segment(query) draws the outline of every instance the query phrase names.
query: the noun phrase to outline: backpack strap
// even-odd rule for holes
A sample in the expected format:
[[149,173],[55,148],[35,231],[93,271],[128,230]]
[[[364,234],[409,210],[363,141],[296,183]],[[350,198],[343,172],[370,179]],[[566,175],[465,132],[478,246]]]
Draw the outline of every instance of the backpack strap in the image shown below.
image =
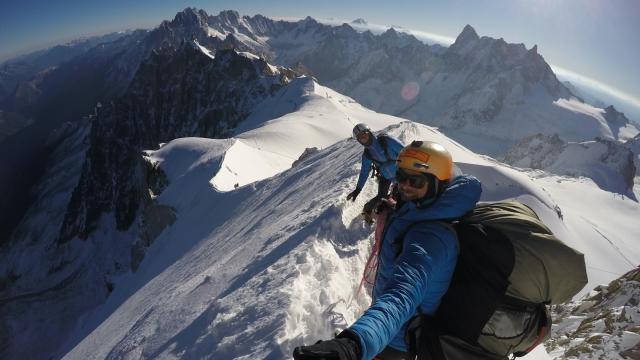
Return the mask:
[[[390,157],[388,152],[387,143],[388,136],[385,134],[381,134],[376,137],[376,138],[380,145],[383,151],[385,158],[385,162],[389,161]],[[364,153],[366,157],[370,160],[375,162],[371,154],[367,148],[365,148]]]
[[[382,178],[381,172],[377,163],[373,158],[370,153],[369,149],[365,148],[364,153],[367,158],[371,161],[371,169],[373,169],[371,176],[372,178],[377,177]],[[385,158],[385,162],[389,161],[390,155],[389,157],[387,146],[387,134],[381,134],[376,137],[383,150]]]
[[385,134],[380,134],[377,138],[377,139],[380,144],[385,156],[385,160],[389,162],[390,158],[388,151],[387,142],[388,136]]
[[408,352],[418,360],[446,360],[440,341],[440,337],[441,333],[439,327],[434,318],[418,312],[408,323],[405,334],[405,342],[408,348]]

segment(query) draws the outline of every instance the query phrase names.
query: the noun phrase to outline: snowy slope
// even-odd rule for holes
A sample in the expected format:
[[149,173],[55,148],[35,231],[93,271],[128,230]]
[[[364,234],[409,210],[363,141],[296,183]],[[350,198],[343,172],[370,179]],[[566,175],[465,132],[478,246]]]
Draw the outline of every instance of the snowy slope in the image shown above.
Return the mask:
[[[347,137],[350,129],[338,115],[312,118],[302,111],[268,122],[264,126],[236,136],[236,140],[177,139],[150,155],[167,174],[170,184],[156,200],[177,209],[177,221],[158,238],[136,272],[119,280],[114,292],[104,305],[88,316],[76,333],[77,345],[72,341],[66,359],[142,357],[174,358],[183,357],[222,359],[242,358],[261,359],[288,359],[294,346],[330,337],[333,329],[351,323],[367,305],[368,298],[352,299],[366,257],[372,231],[358,219],[359,210],[375,187],[369,184],[355,203],[345,203],[345,197],[355,184],[362,148],[353,140],[339,141],[308,157],[295,167],[284,171],[267,167],[255,174],[239,174],[234,180],[248,184],[233,191],[219,191],[211,184],[226,167],[239,169],[247,159],[228,157],[229,150],[249,134],[266,148],[294,157],[299,152],[286,152],[293,132],[308,145],[321,145],[327,129],[344,128],[341,138]],[[585,253],[589,267],[590,282],[587,288],[607,282],[640,262],[640,251],[631,234],[637,233],[638,203],[602,191],[590,181],[548,177],[536,178],[537,173],[524,173],[476,155],[427,126],[407,122],[390,128],[391,133],[406,143],[413,139],[428,139],[441,142],[451,150],[461,169],[480,178],[484,185],[483,200],[494,200],[515,197],[533,207],[558,236]],[[394,122],[392,118],[359,109],[359,119],[379,128],[385,121]],[[541,348],[529,358],[548,359]],[[280,125],[281,137],[268,129]],[[582,204],[578,201],[585,192],[591,194]],[[250,184],[249,177],[265,179]]]
[[[240,125],[236,132],[240,133],[236,138],[234,144],[226,153],[220,170],[212,180],[212,184],[219,190],[224,191],[275,175],[291,167],[292,163],[300,157],[306,148],[324,148],[349,135],[354,125],[365,118],[373,130],[377,130],[401,119],[375,113],[361,106],[351,99],[317,83],[305,76],[295,80],[276,95],[257,106],[261,110],[254,113]],[[244,131],[268,121],[260,129]]]
[[634,163],[634,155],[632,151],[619,142],[597,138],[593,141],[574,143],[566,143],[556,135],[550,136],[539,134],[524,139],[514,146],[501,160],[511,165],[526,168],[541,169],[555,174],[576,177],[584,176],[590,178],[604,190],[633,196],[634,178],[636,174],[636,167]]

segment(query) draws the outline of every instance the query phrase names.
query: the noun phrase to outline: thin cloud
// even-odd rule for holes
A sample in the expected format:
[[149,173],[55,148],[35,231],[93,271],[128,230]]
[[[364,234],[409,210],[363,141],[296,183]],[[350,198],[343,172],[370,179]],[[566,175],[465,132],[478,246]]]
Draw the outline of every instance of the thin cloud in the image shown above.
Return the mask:
[[[357,31],[363,32],[368,30],[375,34],[381,34],[392,28],[400,32],[406,33],[414,36],[418,39],[430,45],[437,44],[445,46],[451,45],[455,40],[455,38],[433,33],[408,29],[395,25],[390,26],[371,23],[354,23],[348,20],[333,18],[324,18],[326,19],[313,18],[318,22],[326,25],[335,26],[340,26],[345,23],[346,23]],[[275,17],[273,19],[294,22],[302,20],[304,18],[296,17]]]
[[617,98],[625,102],[629,103],[635,107],[640,108],[640,100],[626,93],[611,86],[585,76],[555,65],[550,64],[551,68],[557,76],[564,78],[570,81],[596,90]]

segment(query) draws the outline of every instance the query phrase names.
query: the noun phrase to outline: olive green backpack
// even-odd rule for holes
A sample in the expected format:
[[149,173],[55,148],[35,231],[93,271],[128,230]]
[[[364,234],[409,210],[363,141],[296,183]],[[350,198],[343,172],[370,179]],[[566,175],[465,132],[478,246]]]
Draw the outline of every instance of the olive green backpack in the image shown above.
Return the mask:
[[505,359],[508,355],[523,356],[549,337],[551,322],[548,306],[568,301],[587,284],[586,268],[583,255],[557,239],[530,208],[516,201],[478,204],[471,214],[455,221],[441,224],[454,229],[458,239],[460,252],[450,287],[444,296],[434,317],[419,316],[409,327],[407,340],[420,359]]

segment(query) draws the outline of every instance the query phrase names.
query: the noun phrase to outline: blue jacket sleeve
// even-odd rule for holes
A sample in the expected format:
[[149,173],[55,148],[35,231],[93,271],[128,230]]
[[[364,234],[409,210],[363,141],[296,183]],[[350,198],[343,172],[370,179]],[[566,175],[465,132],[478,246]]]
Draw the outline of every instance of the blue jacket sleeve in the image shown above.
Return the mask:
[[449,283],[435,285],[438,289],[430,289],[432,278],[438,279],[446,278],[450,281],[457,258],[457,247],[454,234],[441,224],[431,223],[417,226],[405,236],[405,245],[402,252],[396,261],[391,278],[382,294],[350,328],[360,339],[361,351],[363,360],[371,359],[382,350],[403,329],[404,324],[414,315],[426,296],[432,296],[437,305],[448,288]]
[[364,186],[368,178],[371,166],[371,161],[363,152],[361,163],[361,168],[356,188],[361,190]]

